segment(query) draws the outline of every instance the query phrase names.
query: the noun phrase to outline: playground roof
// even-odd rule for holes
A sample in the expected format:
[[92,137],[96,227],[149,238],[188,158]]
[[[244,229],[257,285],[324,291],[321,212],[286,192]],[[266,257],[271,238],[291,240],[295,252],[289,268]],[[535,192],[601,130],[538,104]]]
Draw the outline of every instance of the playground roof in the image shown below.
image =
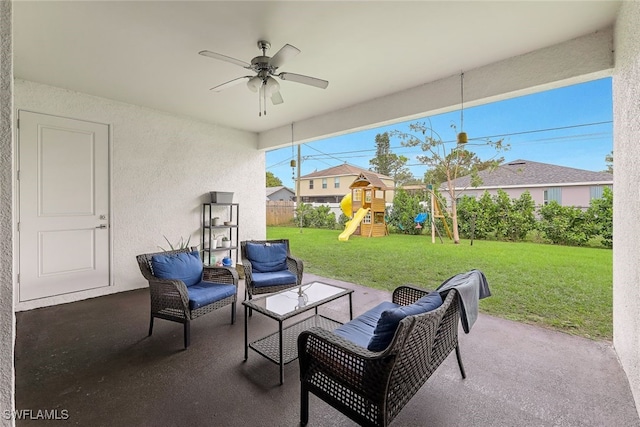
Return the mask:
[[367,187],[369,186],[385,190],[392,189],[384,184],[384,182],[380,179],[376,173],[370,171],[360,172],[359,176],[353,181],[351,188]]
[[[485,170],[478,173],[483,183],[479,188],[490,187],[524,186],[533,186],[559,184],[571,184],[590,183],[613,184],[613,175],[606,172],[597,172],[519,159],[503,164],[492,170]],[[465,188],[470,186],[471,176],[464,176],[453,181],[456,188]]]

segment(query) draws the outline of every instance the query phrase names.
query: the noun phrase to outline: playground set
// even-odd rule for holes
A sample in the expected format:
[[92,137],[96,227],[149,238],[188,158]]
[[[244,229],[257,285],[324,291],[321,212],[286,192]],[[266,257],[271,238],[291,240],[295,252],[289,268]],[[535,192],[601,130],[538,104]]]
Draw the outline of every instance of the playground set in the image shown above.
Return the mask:
[[365,237],[380,237],[388,235],[388,230],[385,218],[386,199],[385,193],[388,188],[374,175],[369,176],[365,173],[361,173],[350,186],[350,192],[344,196],[340,204],[342,210],[345,215],[353,218],[345,224],[345,229],[339,236],[339,241],[347,241],[352,234],[359,235]]
[[[350,187],[351,192],[344,196],[339,205],[344,215],[353,218],[345,223],[345,229],[339,236],[339,241],[347,241],[352,234],[359,235],[363,237],[381,237],[389,234],[385,212],[386,203],[385,192],[388,188],[380,183],[372,183],[373,179],[362,173],[353,183]],[[414,220],[416,228],[420,229],[429,222],[431,229],[432,243],[435,243],[436,232],[442,243],[443,239],[436,226],[436,219],[440,219],[448,237],[452,240],[452,234],[446,221],[441,202],[437,197],[431,185],[427,185],[427,191],[430,201],[430,212],[419,213]]]

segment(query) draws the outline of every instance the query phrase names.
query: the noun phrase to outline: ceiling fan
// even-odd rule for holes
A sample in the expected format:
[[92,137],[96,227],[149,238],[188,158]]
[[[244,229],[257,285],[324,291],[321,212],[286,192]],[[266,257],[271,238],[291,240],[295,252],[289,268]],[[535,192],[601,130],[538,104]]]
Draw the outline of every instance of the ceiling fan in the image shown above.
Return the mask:
[[289,59],[299,54],[300,50],[290,44],[286,44],[272,57],[266,56],[266,52],[271,46],[268,41],[260,40],[257,44],[262,51],[262,55],[254,57],[250,63],[217,53],[206,50],[200,51],[198,54],[238,65],[246,69],[254,71],[256,75],[243,76],[218,85],[210,89],[217,92],[242,82],[247,78],[247,86],[252,92],[259,92],[260,117],[263,113],[263,104],[266,116],[266,98],[269,97],[274,105],[280,104],[284,102],[279,90],[280,86],[274,76],[282,80],[300,83],[324,89],[328,87],[329,81],[299,74],[284,72],[277,73],[277,69]]

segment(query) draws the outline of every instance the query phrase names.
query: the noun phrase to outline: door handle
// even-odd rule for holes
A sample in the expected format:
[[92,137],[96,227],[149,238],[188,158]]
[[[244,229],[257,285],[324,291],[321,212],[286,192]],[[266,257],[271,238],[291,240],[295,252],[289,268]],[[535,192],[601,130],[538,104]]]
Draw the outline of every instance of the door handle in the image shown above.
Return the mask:
[[100,225],[95,227],[97,229],[106,229],[107,227],[107,225],[103,224]]

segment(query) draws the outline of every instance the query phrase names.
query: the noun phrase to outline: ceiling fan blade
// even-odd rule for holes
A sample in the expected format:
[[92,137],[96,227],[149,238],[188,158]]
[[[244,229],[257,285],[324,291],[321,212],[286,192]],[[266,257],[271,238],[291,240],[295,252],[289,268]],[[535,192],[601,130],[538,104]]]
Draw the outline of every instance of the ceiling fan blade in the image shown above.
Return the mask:
[[328,81],[312,77],[293,73],[288,73],[284,72],[277,75],[280,79],[287,81],[291,81],[300,83],[320,88],[325,89],[327,88],[329,83]]
[[301,51],[295,47],[289,44],[285,44],[270,60],[269,63],[272,67],[277,68],[284,64],[288,60],[298,55]]
[[275,105],[282,104],[284,101],[280,92],[274,92],[271,96],[271,100],[273,105]]
[[244,61],[237,59],[224,55],[206,50],[204,50],[199,52],[199,54],[205,56],[216,59],[231,63],[242,67],[247,69],[251,69],[250,64]]
[[215,92],[219,92],[227,88],[238,84],[242,82],[243,79],[250,79],[254,76],[244,76],[226,82],[219,85],[215,86],[210,89],[211,90]]

